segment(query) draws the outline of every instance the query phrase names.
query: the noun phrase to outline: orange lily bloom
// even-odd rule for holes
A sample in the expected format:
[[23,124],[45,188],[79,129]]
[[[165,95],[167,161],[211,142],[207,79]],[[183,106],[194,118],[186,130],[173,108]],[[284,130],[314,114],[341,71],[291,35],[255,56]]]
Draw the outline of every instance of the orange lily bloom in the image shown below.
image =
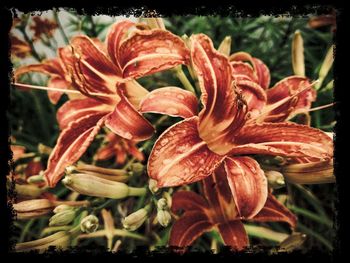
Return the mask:
[[[215,229],[219,232],[225,244],[235,250],[241,250],[245,248],[249,245],[249,240],[241,220],[261,222],[283,222],[288,223],[293,229],[296,224],[296,217],[271,194],[269,194],[266,202],[261,210],[257,213],[251,214],[250,209],[249,202],[242,204],[242,198],[238,195],[241,193],[232,193],[228,184],[225,167],[223,165],[203,181],[203,194],[205,198],[191,191],[179,191],[175,193],[173,197],[172,210],[175,213],[180,210],[184,210],[183,214],[174,224],[171,230],[169,244],[178,247],[186,247],[190,245],[205,232]],[[252,191],[257,190],[253,187],[250,187]],[[239,183],[247,183],[243,181]]]
[[[257,177],[256,182],[260,182],[259,191],[251,191],[251,198],[252,214],[259,212],[266,202],[267,194],[266,180],[262,170],[251,157],[239,157],[243,155],[259,154],[298,158],[307,157],[320,160],[331,159],[333,154],[333,144],[331,139],[322,131],[308,126],[285,122],[281,123],[256,123],[258,116],[249,119],[249,108],[239,93],[235,90],[232,68],[227,58],[215,50],[211,41],[207,36],[200,34],[191,36],[191,61],[198,78],[202,93],[201,100],[203,107],[197,117],[193,107],[197,102],[188,100],[187,115],[181,115],[186,119],[168,128],[158,139],[153,148],[148,161],[148,172],[150,177],[158,182],[158,187],[168,187],[192,183],[203,179],[212,174],[223,162],[227,173],[227,176],[232,193],[240,192],[245,193],[250,186],[249,180]],[[149,93],[141,103],[141,112],[144,107],[150,110],[150,105],[160,112],[169,104],[161,103],[162,92],[159,88],[157,91]],[[243,179],[245,184],[236,184]],[[172,97],[178,100],[179,98],[174,95]],[[237,197],[244,196],[236,194]]]
[[66,72],[68,72],[70,81],[73,87],[89,98],[69,100],[57,111],[57,120],[62,131],[48,161],[48,166],[45,172],[45,177],[50,187],[54,187],[63,175],[65,167],[77,161],[87,149],[102,126],[105,125],[117,135],[127,140],[140,141],[147,139],[153,135],[155,129],[141,114],[138,110],[140,101],[148,92],[133,79],[168,69],[180,64],[188,64],[189,52],[184,43],[180,38],[167,31],[158,29],[140,31],[136,30],[128,37],[127,33],[135,24],[129,21],[122,21],[112,25],[106,39],[106,46],[85,36],[76,36],[71,41],[70,47],[59,50],[60,58]]

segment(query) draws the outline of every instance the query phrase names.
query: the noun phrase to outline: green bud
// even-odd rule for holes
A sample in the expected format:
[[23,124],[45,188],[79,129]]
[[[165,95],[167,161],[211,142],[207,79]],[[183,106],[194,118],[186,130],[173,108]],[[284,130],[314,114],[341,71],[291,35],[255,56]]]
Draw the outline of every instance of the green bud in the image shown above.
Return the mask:
[[280,250],[285,251],[291,251],[296,249],[300,247],[305,241],[307,237],[304,233],[299,233],[297,232],[290,235],[284,240],[280,243]]
[[221,43],[218,49],[219,52],[227,57],[230,55],[231,48],[231,44],[232,40],[230,36],[226,36],[222,42]]
[[64,210],[52,216],[49,221],[49,226],[62,226],[67,225],[73,221],[75,217],[75,210]]
[[160,189],[157,187],[157,181],[153,179],[150,179],[149,182],[149,189],[153,195],[154,194]]
[[63,204],[58,206],[52,211],[56,214],[64,211],[71,210],[75,210],[75,208],[71,206]]
[[166,199],[164,198],[162,198],[158,200],[157,203],[157,209],[160,210],[166,210],[168,208],[168,204]]
[[99,222],[98,218],[94,215],[88,215],[81,220],[80,224],[80,228],[82,232],[89,233],[95,232],[98,228],[99,224]]
[[162,227],[167,227],[171,221],[171,217],[170,213],[166,210],[158,210],[157,213],[157,219],[160,225],[164,226]]
[[283,175],[280,172],[271,170],[269,171],[265,171],[265,175],[267,178],[269,186],[273,188],[274,189],[278,189],[285,186],[285,183]]
[[134,175],[139,176],[143,174],[144,170],[144,165],[141,165],[143,164],[136,162],[138,163],[134,163],[130,165],[130,170],[132,171]]
[[149,210],[149,206],[143,207],[145,208],[140,209],[124,218],[122,221],[123,226],[126,230],[133,231],[134,231],[140,227],[145,221],[148,217]]

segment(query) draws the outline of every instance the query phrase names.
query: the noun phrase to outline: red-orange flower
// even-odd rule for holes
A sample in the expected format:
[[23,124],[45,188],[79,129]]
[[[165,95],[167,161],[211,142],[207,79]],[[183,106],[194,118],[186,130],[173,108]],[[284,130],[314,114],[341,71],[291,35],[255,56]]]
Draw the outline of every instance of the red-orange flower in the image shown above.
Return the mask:
[[144,156],[142,152],[138,150],[135,142],[131,140],[127,140],[111,132],[109,132],[106,136],[104,141],[104,145],[98,150],[95,156],[95,160],[106,160],[115,157],[115,162],[118,164],[123,164],[126,160],[128,153],[137,159],[137,160],[142,161],[144,160]]
[[13,35],[10,36],[11,42],[11,54],[19,58],[24,58],[28,56],[31,52],[31,48],[29,44],[26,42]]
[[45,175],[49,185],[53,187],[60,179],[66,166],[76,162],[86,150],[102,126],[105,125],[117,135],[128,140],[138,141],[145,140],[154,134],[154,128],[138,111],[140,100],[149,92],[139,85],[134,79],[182,64],[188,63],[189,52],[180,38],[167,31],[157,29],[140,31],[136,29],[130,36],[126,36],[128,32],[135,24],[129,21],[124,21],[113,24],[106,38],[107,49],[101,43],[84,36],[76,36],[71,41],[70,48],[60,49],[60,59],[69,75],[72,86],[89,98],[69,100],[57,111],[57,118],[62,131],[54,148],[49,158],[48,165]]
[[43,36],[41,35],[45,35],[48,37],[52,37],[54,33],[54,32],[58,27],[57,23],[47,18],[43,18],[38,16],[33,17],[33,23],[30,27],[31,31],[32,29],[34,33],[33,41],[40,39]]
[[[248,180],[252,180],[253,184],[256,177],[250,178],[246,177],[246,180],[235,182],[238,184],[246,185],[247,183],[251,185],[250,190],[242,197],[240,193],[232,193],[228,184],[227,177],[227,165],[222,165],[215,171],[213,175],[206,178],[203,182],[203,193],[205,198],[191,191],[179,191],[174,194],[172,205],[172,211],[177,212],[184,209],[183,214],[174,224],[171,230],[169,244],[178,247],[185,247],[190,245],[205,232],[215,229],[219,232],[225,244],[235,250],[241,250],[245,248],[249,245],[249,240],[241,220],[261,222],[283,222],[288,223],[293,229],[296,224],[296,218],[288,209],[278,202],[272,194],[269,194],[266,202],[263,206],[261,210],[252,214],[249,204],[249,199],[254,195],[255,187]],[[251,162],[252,167],[258,165],[245,157],[241,157],[238,165],[247,165],[246,161]],[[247,199],[242,204],[242,198]]]
[[[237,168],[227,170],[227,176],[232,193],[243,190],[250,185],[241,185],[234,183],[250,176],[257,176],[263,172],[258,165],[252,166],[254,160],[247,156],[243,165],[238,156],[254,154],[275,155],[294,158],[299,157],[308,157],[320,160],[332,158],[333,150],[332,140],[322,131],[306,126],[288,122],[278,123],[257,123],[256,118],[249,118],[249,108],[235,88],[232,68],[227,58],[215,50],[210,39],[202,34],[191,36],[191,62],[197,74],[202,93],[201,100],[203,107],[198,116],[194,114],[195,110],[190,111],[184,120],[168,128],[158,139],[153,148],[148,161],[148,170],[149,176],[157,181],[159,187],[174,186],[191,183],[204,179],[214,172],[224,161],[224,166]],[[267,190],[260,190],[250,205],[258,212],[266,201]],[[141,109],[150,102],[155,101],[156,97],[160,97],[160,90],[155,94],[151,93],[141,102]],[[161,112],[165,112],[163,103],[153,104]],[[264,189],[264,182],[261,178],[259,189]],[[187,107],[192,109],[196,102],[190,102]]]

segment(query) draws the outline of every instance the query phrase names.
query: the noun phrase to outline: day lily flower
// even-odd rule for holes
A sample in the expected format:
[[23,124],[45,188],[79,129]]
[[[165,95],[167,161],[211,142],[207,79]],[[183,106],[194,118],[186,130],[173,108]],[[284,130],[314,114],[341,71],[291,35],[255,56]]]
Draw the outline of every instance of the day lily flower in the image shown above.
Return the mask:
[[131,140],[126,140],[119,136],[111,132],[109,132],[105,137],[104,141],[104,145],[98,150],[94,158],[96,160],[106,160],[115,157],[115,161],[117,164],[121,164],[125,163],[128,154],[132,155],[135,158],[140,161],[144,161],[144,156],[142,152],[138,150],[135,142]]
[[28,56],[31,52],[31,48],[28,43],[22,40],[16,36],[12,35],[10,36],[11,42],[11,54],[19,58],[24,58]]
[[121,21],[112,26],[106,38],[106,48],[85,36],[76,36],[71,40],[70,51],[66,49],[62,50],[65,54],[60,57],[70,75],[70,79],[73,87],[89,98],[71,100],[65,103],[59,110],[57,114],[58,122],[62,131],[58,139],[57,143],[50,156],[45,176],[50,187],[54,187],[61,178],[65,167],[77,161],[86,150],[101,127],[105,125],[113,132],[123,138],[137,142],[147,139],[153,135],[155,129],[138,111],[140,100],[149,92],[139,85],[134,79],[168,69],[180,64],[188,64],[189,52],[182,40],[168,31],[157,29],[140,31],[136,30],[128,37],[127,33],[135,24],[129,21]]
[[55,31],[58,27],[57,23],[54,21],[47,18],[43,18],[39,16],[36,16],[32,18],[34,22],[30,27],[30,29],[34,32],[33,41],[38,40],[42,38],[42,35],[45,35],[47,37],[52,37]]
[[[239,195],[231,192],[226,175],[225,167],[223,165],[203,181],[203,192],[204,197],[191,191],[178,191],[173,196],[172,211],[175,213],[184,210],[183,214],[174,224],[171,230],[169,244],[176,247],[185,247],[190,245],[205,232],[215,229],[219,232],[225,244],[235,250],[241,250],[245,248],[249,245],[249,240],[242,221],[269,222],[283,222],[288,223],[293,229],[296,224],[296,217],[271,194],[269,194],[266,202],[261,210],[257,213],[252,214],[248,203],[243,204]],[[253,187],[251,190],[256,191]]]
[[[200,34],[191,36],[191,55],[192,63],[197,75],[202,93],[201,101],[204,106],[197,117],[193,108],[196,103],[188,100],[187,115],[184,120],[168,128],[158,139],[153,148],[148,161],[148,170],[149,176],[158,181],[158,187],[168,187],[192,183],[204,179],[211,174],[223,163],[226,168],[227,176],[232,193],[238,198],[242,198],[242,203],[246,202],[246,192],[249,187],[254,187],[251,203],[252,207],[252,214],[258,212],[266,202],[267,195],[266,178],[258,164],[250,157],[237,157],[242,155],[261,154],[294,158],[301,157],[308,157],[320,160],[332,159],[333,144],[331,139],[322,131],[308,126],[285,122],[281,123],[256,123],[253,118],[248,119],[247,106],[241,96],[235,91],[232,73],[232,68],[227,58],[215,50],[211,41],[207,36]],[[147,96],[141,104],[141,108],[152,105],[161,111],[164,106],[161,100],[162,90],[158,89]],[[240,203],[236,205],[240,209]],[[155,101],[159,102],[156,106]]]

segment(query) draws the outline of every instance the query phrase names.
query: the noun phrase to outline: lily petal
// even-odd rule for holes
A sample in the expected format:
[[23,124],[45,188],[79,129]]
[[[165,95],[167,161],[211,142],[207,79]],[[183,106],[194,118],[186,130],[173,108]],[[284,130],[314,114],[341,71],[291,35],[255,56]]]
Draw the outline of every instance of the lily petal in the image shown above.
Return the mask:
[[125,96],[125,90],[120,85],[118,88],[118,95],[120,96],[120,100],[115,107],[114,111],[106,117],[105,125],[112,131],[116,134],[124,138],[129,140],[140,141],[145,140],[149,138],[153,135],[154,131],[154,127],[139,113],[127,99]]
[[198,121],[198,117],[195,116],[177,123],[166,130],[157,140],[153,148],[148,161],[148,170],[149,176],[158,182],[158,187],[166,187],[192,183],[203,179],[211,174],[224,158],[210,151],[205,142],[199,137],[197,127]]
[[211,150],[216,153],[222,155],[226,154],[233,147],[232,140],[235,133],[241,128],[244,123],[246,112],[246,106],[241,98],[235,94],[232,81],[232,70],[227,58],[214,49],[212,41],[205,34],[191,35],[191,55],[193,66],[197,74],[202,93],[201,99],[204,107],[199,114],[199,135],[208,145]]
[[255,160],[249,157],[235,157],[225,159],[225,168],[230,188],[238,210],[240,216],[244,218],[252,218],[263,208],[267,198],[268,192],[267,180],[265,176],[263,171]]
[[85,116],[75,121],[70,123],[66,129],[62,131],[58,139],[55,147],[51,153],[48,162],[48,166],[44,174],[49,186],[54,187],[61,178],[66,167],[77,161],[84,153],[93,140],[103,124],[105,113],[98,113]]
[[261,211],[252,219],[253,221],[262,222],[284,222],[288,223],[293,229],[296,225],[297,221],[297,217],[293,214],[284,206],[271,194],[269,194],[265,205]]
[[171,208],[172,212],[176,213],[180,210],[189,211],[200,211],[204,212],[205,210],[210,208],[209,207],[207,201],[201,196],[193,192],[189,191],[177,191],[172,197],[172,203]]
[[247,63],[239,61],[234,61],[230,62],[232,69],[233,76],[236,80],[239,79],[247,79],[253,81],[257,83],[258,82],[258,78],[256,74],[256,73],[251,65]]
[[97,47],[93,40],[83,35],[74,37],[71,41],[72,52],[74,63],[73,67],[74,71],[73,78],[74,76],[73,82],[77,88],[83,93],[87,95],[92,92],[99,92],[107,94],[114,94],[115,92],[117,82],[122,82],[121,72],[119,68],[115,65],[112,62],[102,50]]
[[119,84],[119,86],[123,86],[125,90],[125,95],[130,103],[137,109],[139,109],[141,101],[149,92],[148,90],[147,90],[135,80],[131,80],[123,84]]
[[209,231],[213,226],[209,221],[207,217],[204,213],[197,211],[189,211],[184,214],[181,218],[174,223],[170,233],[169,245],[177,247],[185,247],[189,246],[199,237],[205,232]]
[[65,129],[70,123],[81,118],[82,117],[93,114],[107,114],[113,110],[112,106],[101,103],[101,102],[91,98],[85,98],[83,99],[70,100],[61,106],[57,112],[56,116],[61,130]]
[[[70,87],[70,83],[60,77],[52,77],[48,82],[48,87],[50,88],[54,88],[67,89]],[[63,94],[63,92],[57,91],[48,91],[48,95],[49,99],[52,104],[57,104],[57,103]]]
[[249,240],[246,232],[244,228],[244,226],[240,220],[234,220],[236,221],[232,221],[225,223],[221,223],[217,225],[220,234],[225,244],[225,245],[229,246],[235,250],[236,250],[240,251],[249,246]]
[[235,140],[236,145],[230,153],[235,155],[240,154],[257,154],[278,155],[288,157],[311,157],[319,160],[330,159],[333,155],[333,141],[327,134],[318,129],[309,127],[309,126],[286,122],[284,123],[272,123],[250,124],[241,129]]
[[118,50],[119,50],[122,41],[126,36],[126,34],[131,27],[135,25],[135,23],[131,21],[127,20],[123,20],[125,21],[119,21],[114,24],[110,27],[108,34],[107,32],[106,42],[108,53],[109,56],[114,63],[115,64],[121,69],[119,62],[120,59]]
[[[316,93],[314,89],[308,89],[301,93],[296,96],[294,100],[290,100],[270,112],[265,121],[283,121],[287,119],[292,113],[296,113],[301,112],[307,110],[311,107],[311,103],[316,100]],[[299,92],[303,89],[310,85],[308,78],[297,76],[292,76],[284,79],[280,81],[272,88],[267,90],[267,102],[269,106],[280,101]]]
[[189,52],[181,38],[167,31],[158,29],[149,30],[136,31],[132,36],[122,42],[119,51],[120,64],[123,70],[123,75],[126,79],[128,77],[137,78],[143,76],[148,75],[174,67],[180,64],[188,64],[189,60]]
[[197,111],[198,103],[196,96],[191,92],[182,89],[177,87],[164,87],[152,91],[141,101],[140,108],[140,112],[144,113],[149,112],[162,114],[166,114],[172,116],[178,117],[187,118],[197,115]]

